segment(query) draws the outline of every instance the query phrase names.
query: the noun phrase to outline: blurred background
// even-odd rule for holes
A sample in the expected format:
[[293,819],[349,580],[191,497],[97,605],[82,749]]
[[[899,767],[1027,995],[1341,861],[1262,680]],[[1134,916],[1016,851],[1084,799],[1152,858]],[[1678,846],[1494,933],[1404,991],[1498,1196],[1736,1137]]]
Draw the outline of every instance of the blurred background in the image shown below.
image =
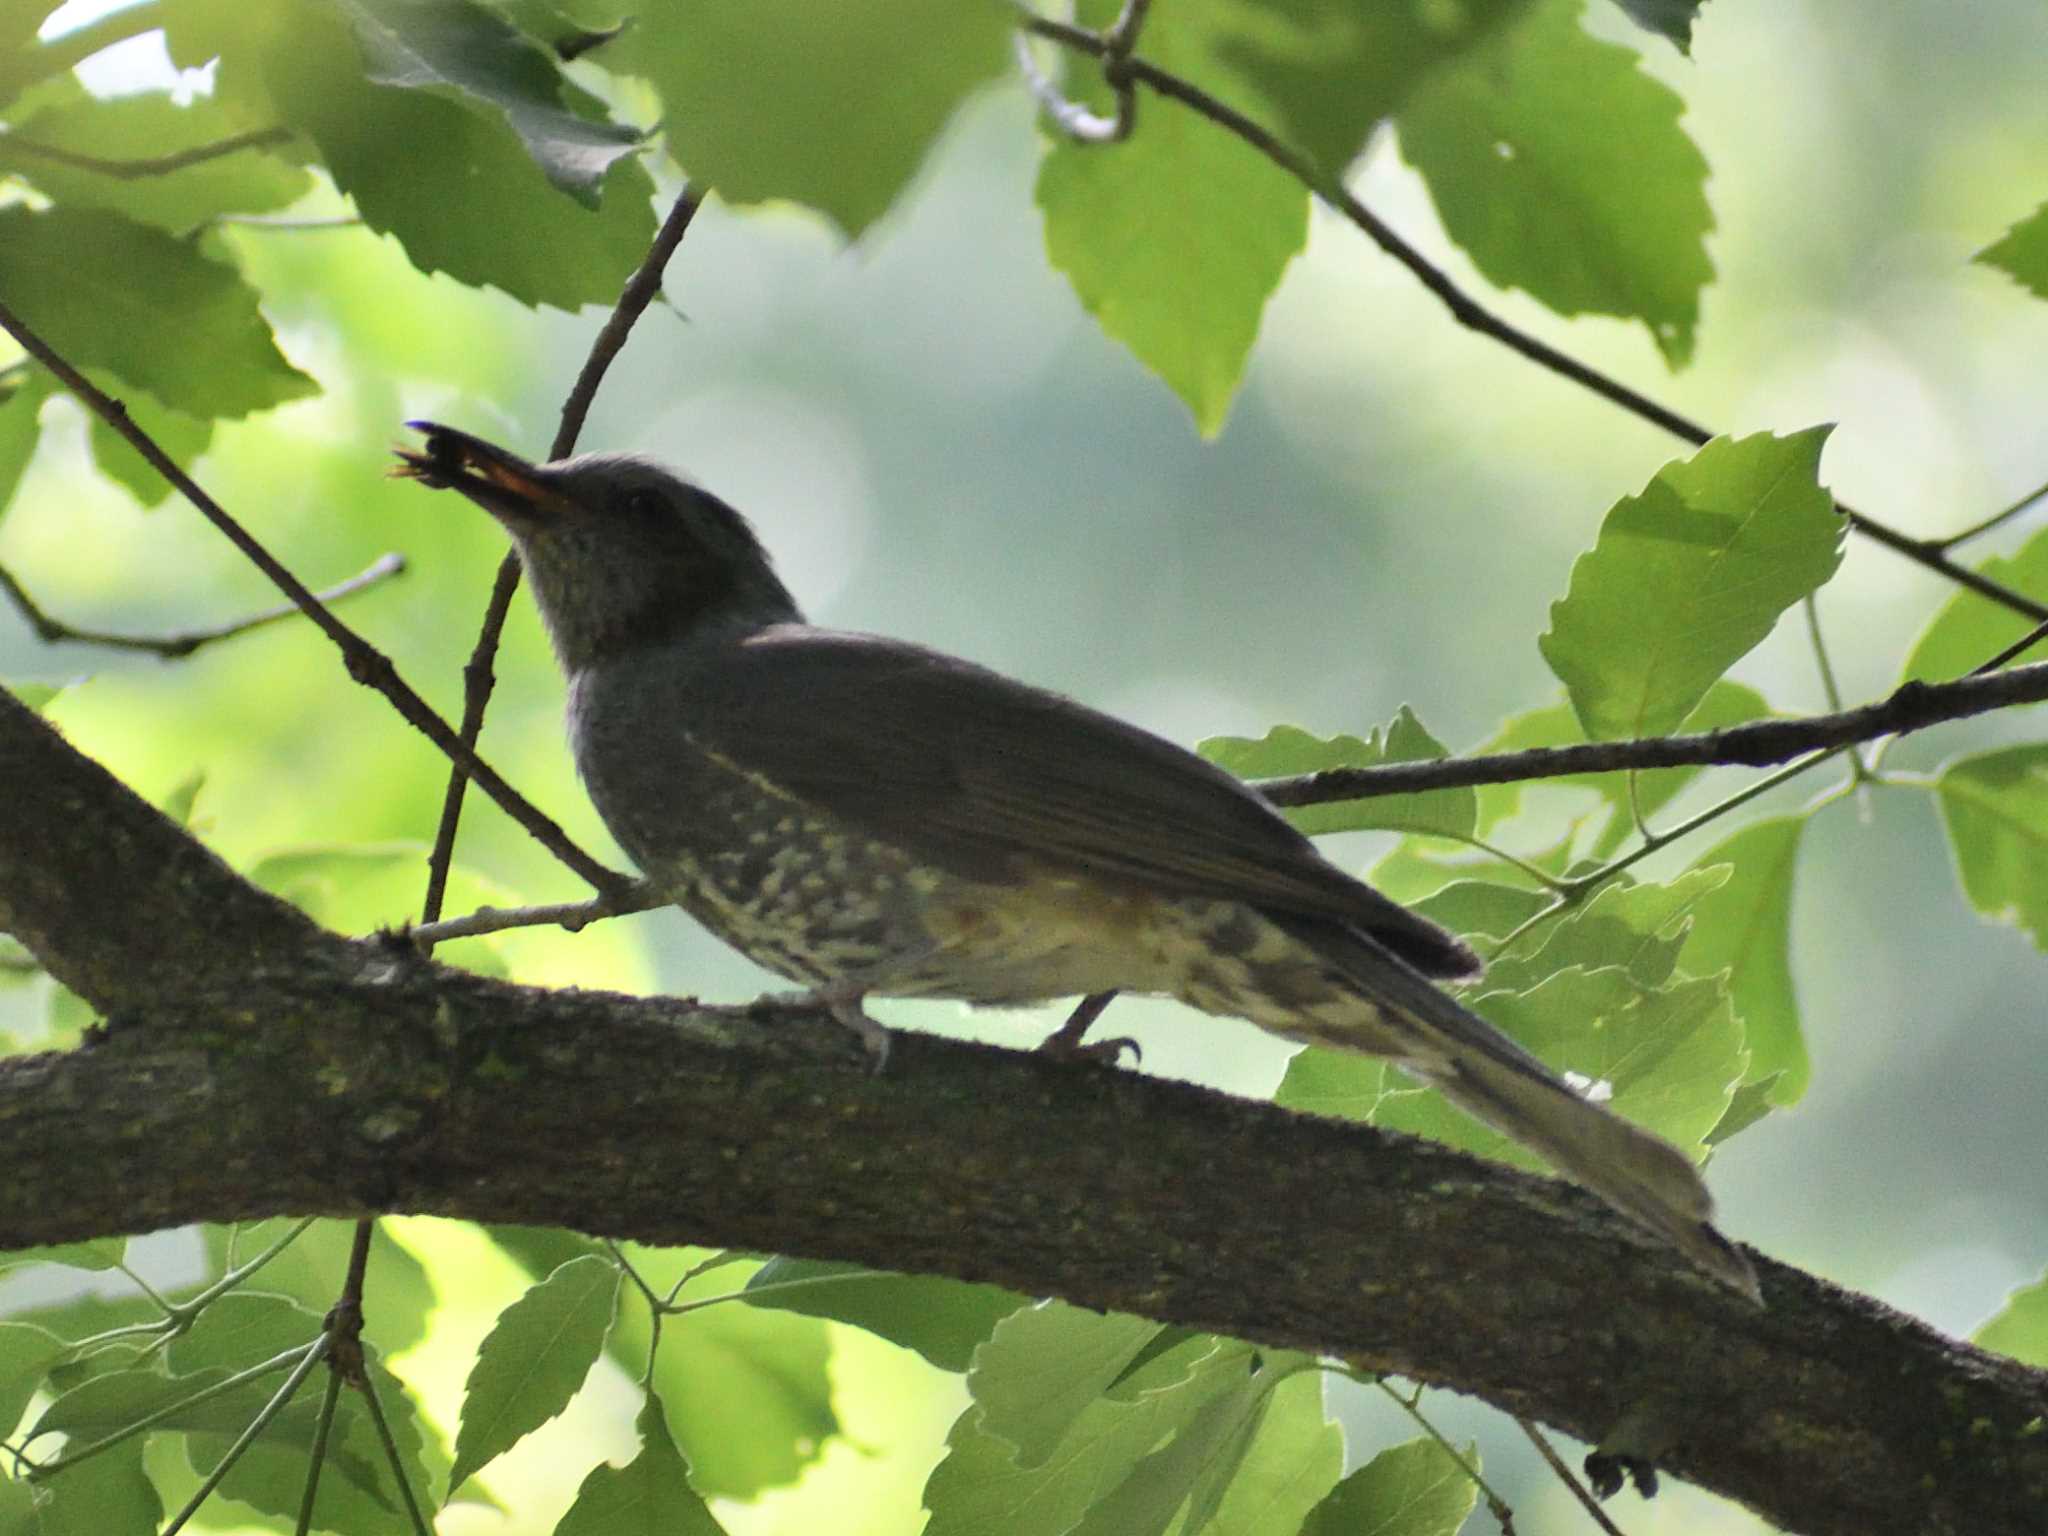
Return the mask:
[[[1243,391],[1220,438],[1201,442],[1180,402],[1097,330],[1045,259],[1031,189],[1040,143],[1023,90],[1005,84],[963,111],[910,197],[852,250],[801,210],[705,207],[597,404],[582,444],[668,458],[751,514],[814,620],[911,637],[1075,695],[1185,742],[1280,724],[1363,733],[1407,703],[1456,751],[1558,693],[1533,643],[1604,512],[1684,447],[1465,331],[1350,227],[1323,214],[1267,315]],[[1690,62],[1596,6],[1594,28],[1631,43],[1688,101],[1687,127],[1712,164],[1713,262],[1694,366],[1670,378],[1640,327],[1559,318],[1483,284],[1448,244],[1391,139],[1379,142],[1354,179],[1362,198],[1504,315],[1724,432],[1837,423],[1822,474],[1839,496],[1918,536],[1958,530],[2048,479],[2048,307],[1969,257],[2048,196],[2048,12],[2031,0],[1875,8],[1838,0],[1719,0],[1704,9]],[[1835,805],[1812,826],[1795,896],[1793,962],[1815,1073],[1804,1102],[1734,1139],[1710,1169],[1729,1233],[1960,1334],[2048,1266],[2043,961],[2018,931],[1982,923],[1958,895],[1930,795],[1903,787]],[[219,433],[197,476],[311,585],[331,583],[398,549],[411,569],[346,611],[449,716],[502,540],[466,505],[383,477],[402,420],[428,415],[538,453],[601,315],[533,311],[413,272],[395,246],[359,229],[233,231],[287,351],[327,392]],[[359,929],[411,916],[444,780],[440,761],[304,627],[283,625],[174,663],[38,642],[12,611],[0,611],[0,677],[67,684],[51,713],[75,742],[157,799],[202,774],[195,824],[235,864],[329,844],[392,843],[390,861],[325,894],[330,920]],[[48,406],[45,443],[0,530],[0,559],[48,609],[76,623],[151,632],[215,621],[273,601],[258,575],[181,504],[147,511],[87,468],[78,411]],[[914,1531],[919,1487],[963,1398],[958,1383],[862,1335],[835,1328],[834,1372],[847,1433],[797,1487],[721,1515],[738,1531]],[[774,983],[669,913],[495,942],[498,959],[524,980],[746,999]],[[503,652],[484,754],[601,855],[620,861],[575,783],[559,733],[559,680],[523,597]],[[1947,590],[1927,572],[1855,539],[1819,610],[1848,699],[1878,697]],[[484,1476],[517,1520],[469,1509],[443,1516],[447,1531],[547,1531],[592,1455],[630,1451],[630,1389],[621,1377]],[[480,1236],[437,1222],[395,1221],[400,1241],[466,1276],[403,1371],[450,1426],[470,1352],[523,1280]],[[1124,1001],[1109,1023],[1144,1040],[1146,1070],[1269,1094],[1287,1049],[1244,1026]],[[1432,1412],[1454,1439],[1474,1437],[1528,1531],[1589,1529],[1504,1418],[1438,1395]],[[476,900],[568,901],[584,892],[476,796],[458,850]],[[1736,670],[1782,710],[1825,707],[1804,626],[1791,622]],[[1703,1495],[1673,1488],[1616,1509],[1630,1533],[1751,1531],[1755,1522]],[[888,1022],[1027,1045],[1057,1019],[884,1003]],[[1911,739],[1889,761],[1914,768],[2040,727],[2019,714]],[[0,989],[0,1026],[25,1047],[46,1036],[50,999],[31,985]],[[99,62],[101,90],[162,79],[146,38]],[[1332,1395],[1361,1448],[1406,1430],[1349,1390]],[[1330,851],[1364,871],[1382,846],[1359,837]],[[2004,529],[1973,557],[2019,544],[2038,519]]]

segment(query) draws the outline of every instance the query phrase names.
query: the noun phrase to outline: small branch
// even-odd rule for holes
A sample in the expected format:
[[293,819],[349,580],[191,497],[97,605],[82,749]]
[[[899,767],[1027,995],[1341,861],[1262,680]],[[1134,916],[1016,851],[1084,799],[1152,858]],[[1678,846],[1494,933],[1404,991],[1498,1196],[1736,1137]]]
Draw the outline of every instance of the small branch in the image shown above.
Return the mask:
[[1327,771],[1291,778],[1262,781],[1254,786],[1276,806],[1304,806],[1382,795],[1632,769],[1722,765],[1766,766],[1884,736],[1906,733],[2016,705],[2048,701],[2048,662],[1934,684],[1908,682],[1877,703],[1830,715],[1760,722],[1706,733],[1531,749],[1516,752]]
[[201,1483],[181,1510],[164,1526],[162,1536],[176,1536],[261,1434],[288,1405],[306,1378],[327,1352],[327,1341],[323,1338],[307,1348],[302,1359],[264,1407],[251,1421]]
[[405,1471],[402,1457],[384,1412],[373,1381],[365,1374],[359,1386],[371,1416],[374,1426],[406,1508],[415,1536],[431,1536],[431,1531],[416,1500]]
[[1562,1459],[1532,1419],[1517,1416],[1516,1422],[1553,1472],[1571,1492],[1605,1536],[1624,1536],[1592,1493]]
[[[1710,430],[1514,326],[1484,308],[1354,196],[1335,175],[1252,120],[1186,80],[1136,57],[1123,61],[1130,77],[1206,118],[1252,147],[1345,217],[1413,275],[1447,307],[1457,322],[1693,445],[1704,446],[1713,436]],[[1836,505],[1853,530],[1979,594],[2037,620],[2048,621],[2048,607],[1949,558],[1941,541],[1917,540],[1838,501]],[[1106,34],[1027,13],[1021,23],[1024,30],[1101,59],[1111,48]]]
[[0,145],[17,150],[35,158],[116,179],[128,180],[158,177],[249,149],[259,149],[291,140],[294,131],[281,125],[247,132],[160,156],[118,160],[89,155],[33,140],[13,131],[0,136]]
[[320,1476],[325,1461],[330,1433],[342,1383],[339,1373],[330,1370],[317,1420],[299,1512],[295,1528],[295,1536],[307,1536],[311,1529]]
[[1101,36],[1105,46],[1100,56],[1103,74],[1113,93],[1116,112],[1107,119],[1066,98],[1039,66],[1031,51],[1027,32],[1020,30],[1015,39],[1017,63],[1028,88],[1045,113],[1074,141],[1085,144],[1106,144],[1126,141],[1135,129],[1137,97],[1129,63],[1150,6],[1150,0],[1126,0],[1116,22]]
[[[560,423],[549,456],[556,460],[572,452],[598,387],[638,319],[660,290],[664,271],[701,205],[701,194],[686,183],[641,264],[624,285],[618,303],[600,331],[563,406]],[[521,574],[517,554],[507,553],[500,562],[474,647],[464,669],[464,707],[459,736],[465,749],[474,750],[495,684],[494,660]],[[431,929],[440,918],[469,776],[459,760],[449,776],[429,862],[428,885],[422,908],[422,929]],[[621,888],[600,886],[606,899],[616,899]],[[431,949],[433,937],[422,941]]]
[[343,623],[257,540],[188,476],[128,414],[124,406],[86,379],[4,304],[0,302],[0,328],[5,330],[127,441],[293,602],[339,649],[352,679],[381,693],[404,718],[475,779],[502,809],[569,867],[603,893],[621,886],[628,878],[611,871],[577,847],[551,818],[538,810],[474,752],[399,675],[391,660]]
[[2048,483],[2044,483],[2019,498],[1998,512],[1958,532],[1935,542],[1937,547],[1945,552],[1963,543],[1974,539],[1997,528],[2013,518],[2018,517],[2044,498],[2048,498]]
[[[11,573],[0,566],[0,588],[43,643],[81,643],[148,653],[168,659],[182,659],[204,646],[300,615],[301,609],[288,603],[216,626],[158,636],[124,635],[75,626],[51,616],[39,607]],[[331,605],[404,573],[407,564],[402,556],[389,552],[358,575],[315,594],[320,602]]]
[[593,921],[650,910],[666,904],[667,899],[644,881],[627,886],[616,895],[592,901],[513,908],[485,907],[467,915],[413,926],[406,936],[428,949],[445,941],[522,928],[553,925],[576,933]]

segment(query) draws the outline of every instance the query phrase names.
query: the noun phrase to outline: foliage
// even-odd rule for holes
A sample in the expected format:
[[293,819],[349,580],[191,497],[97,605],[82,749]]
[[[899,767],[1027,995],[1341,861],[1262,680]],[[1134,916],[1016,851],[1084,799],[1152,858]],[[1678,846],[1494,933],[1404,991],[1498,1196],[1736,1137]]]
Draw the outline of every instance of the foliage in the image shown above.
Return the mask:
[[[923,1492],[930,1536],[1449,1535],[1476,1507],[1480,1459],[1434,1435],[1370,1448],[1349,1442],[1324,1403],[1332,1363],[964,1282],[784,1256],[622,1251],[562,1232],[467,1235],[509,1294],[469,1364],[452,1441],[391,1360],[422,1348],[461,1269],[380,1235],[372,1250],[364,1392],[272,1396],[316,1351],[346,1263],[347,1229],[328,1222],[205,1231],[195,1272],[159,1293],[118,1239],[10,1256],[42,1290],[0,1322],[0,1534],[148,1530],[220,1470],[211,1518],[291,1530],[317,1463],[316,1530],[404,1530],[409,1501],[482,1500],[556,1419],[602,1400],[632,1423],[615,1463],[586,1456],[558,1532],[720,1531],[720,1507],[813,1477],[835,1448],[856,1445],[828,1368],[855,1332],[896,1346],[960,1400]],[[530,310],[610,304],[645,253],[678,169],[731,205],[797,204],[866,245],[915,216],[920,178],[950,123],[1009,75],[1019,17],[999,4],[890,0],[864,7],[589,0],[151,0],[82,27],[102,43],[150,33],[206,81],[112,96],[86,90],[64,32],[38,38],[45,7],[15,7],[0,26],[0,300],[104,387],[176,462],[236,472],[237,432],[275,433],[309,483],[360,449],[295,439],[294,402],[341,396],[379,437],[399,421],[398,357],[473,404],[530,344],[474,322],[485,287]],[[1224,430],[1274,295],[1374,136],[1391,130],[1455,247],[1486,282],[1553,312],[1638,322],[1672,370],[1695,359],[1714,217],[1681,93],[1637,54],[1645,37],[1687,52],[1712,16],[1681,0],[1488,0],[1174,0],[1146,19],[1135,56],[1199,94],[1175,100],[1143,80],[1127,139],[1090,144],[1047,131],[1035,185],[1046,254],[1085,312],[1178,396],[1205,437]],[[1930,777],[1888,772],[1882,746],[1835,757],[1835,785],[1802,804],[1750,802],[1814,763],[1751,779],[1725,766],[1583,771],[1531,793],[1519,781],[1327,800],[1289,812],[1305,833],[1392,833],[1375,882],[1464,935],[1491,963],[1470,1004],[1545,1060],[1602,1085],[1615,1107],[1700,1157],[1802,1097],[1815,1071],[1790,966],[1796,880],[1817,820],[1872,785],[1928,794],[1970,907],[2048,947],[2048,743],[1967,745]],[[1773,716],[1778,702],[1729,672],[1840,579],[1850,524],[1823,469],[1831,426],[1801,418],[1697,443],[1614,503],[1567,573],[1538,648],[1558,687],[1501,722],[1481,751],[1501,752],[1721,729]],[[213,797],[180,761],[159,797],[264,885],[349,932],[411,919],[439,782],[414,763],[343,843],[250,796]],[[1307,1049],[1287,1064],[1279,1102],[1432,1136],[1518,1163],[1536,1161],[1384,1063]],[[2034,621],[1995,591],[2048,595],[2048,534],[1975,567],[1995,589],[1947,592],[1902,663],[1902,681],[1941,684],[2001,655]],[[1209,758],[1247,779],[1447,761],[1453,755],[1405,704],[1386,726],[1326,737],[1294,725],[1204,743]],[[0,512],[40,518],[21,493],[70,409],[64,383],[26,357],[0,372]],[[1100,115],[1119,111],[1118,68],[1040,28],[1034,66]],[[1977,258],[2048,295],[2048,210],[2035,210]],[[577,971],[512,937],[443,952],[474,969],[545,982]],[[291,762],[306,803],[382,749],[369,726]],[[87,438],[98,472],[148,506],[170,488],[104,421]],[[1985,1328],[1986,1346],[2044,1360],[2039,1284]],[[513,904],[519,880],[458,866],[455,905]],[[53,985],[40,1046],[71,1044],[87,1013]],[[285,227],[346,240],[341,257],[281,249]],[[592,932],[580,954],[627,968],[620,941]],[[293,722],[314,708],[287,688],[263,706]],[[66,695],[29,683],[14,691],[62,715]],[[1107,28],[1119,8],[1090,0],[1078,23]],[[226,733],[250,702],[208,698]],[[1654,875],[1643,861],[1707,828]]]

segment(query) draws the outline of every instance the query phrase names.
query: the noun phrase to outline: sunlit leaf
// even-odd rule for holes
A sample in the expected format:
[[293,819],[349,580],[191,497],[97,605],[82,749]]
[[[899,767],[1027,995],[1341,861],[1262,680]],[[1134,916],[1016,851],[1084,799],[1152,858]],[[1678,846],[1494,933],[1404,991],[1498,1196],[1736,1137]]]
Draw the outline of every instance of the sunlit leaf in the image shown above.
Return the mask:
[[1397,117],[1402,152],[1427,183],[1446,230],[1497,287],[1523,289],[1561,315],[1591,313],[1641,320],[1672,367],[1690,360],[1701,292],[1714,276],[1704,243],[1714,221],[1704,193],[1708,164],[1678,122],[1684,105],[1674,91],[1642,72],[1632,50],[1588,36],[1579,25],[1584,0],[1542,0],[1530,12],[1421,84]]
[[0,210],[0,281],[9,305],[75,366],[102,367],[172,408],[200,417],[239,417],[316,391],[315,383],[283,358],[257,306],[257,297],[234,269],[158,229],[103,210],[55,207],[38,214],[18,205]]
[[1782,612],[1830,578],[1839,563],[1846,524],[1816,477],[1828,427],[1782,436],[1767,433],[1713,441],[1689,459],[1667,464],[1640,494],[1625,498],[1608,513],[1594,547],[1575,562],[1567,596],[1551,607],[1551,627],[1539,640],[1543,656],[1566,686],[1587,735],[1599,739],[1647,736],[1671,732],[1695,709],[1715,680],[1768,634]]
[[581,1386],[600,1353],[614,1313],[621,1276],[616,1266],[593,1254],[569,1261],[507,1308],[480,1347],[467,1382],[450,1490],[562,1411]]
[[1534,938],[1517,945],[1517,956],[1492,965],[1483,983],[1486,990],[1522,991],[1536,986],[1553,973],[1574,965],[1589,970],[1617,966],[1641,987],[1660,988],[1670,979],[1697,913],[1731,875],[1728,865],[1703,863],[1668,883],[1616,880],[1602,887],[1590,900],[1550,921]]
[[1974,907],[1987,918],[2021,928],[2038,948],[2048,948],[2048,746],[2022,745],[1955,760],[1944,767],[1936,784],[1943,819],[1964,892]]
[[2042,204],[2033,214],[2017,223],[2000,239],[1976,253],[1975,260],[2003,271],[2038,297],[2048,298],[2048,204]]
[[[116,383],[103,378],[94,381],[121,398],[129,416],[179,467],[188,467],[210,445],[213,435],[213,421],[165,408],[141,390],[122,391]],[[123,437],[97,415],[90,416],[87,438],[93,460],[99,471],[123,485],[144,506],[158,505],[174,492],[169,482]]]
[[70,1346],[58,1335],[34,1324],[0,1321],[0,1441],[10,1437],[33,1395],[40,1389],[51,1364],[64,1355]]
[[[2035,629],[2035,621],[2026,614],[1960,587],[1948,597],[1916,641],[1900,674],[1900,681],[1943,682],[1961,678]],[[2048,529],[2035,533],[2011,556],[1992,555],[1976,568],[1985,578],[2022,593],[2038,596],[2048,595]]]
[[624,1468],[601,1464],[584,1478],[574,1501],[555,1528],[555,1536],[720,1536],[722,1529],[690,1483],[687,1466],[668,1429],[658,1397],[650,1394],[636,1421],[643,1448]]
[[1344,1466],[1343,1432],[1325,1416],[1321,1374],[1310,1369],[1287,1376],[1271,1389],[1247,1449],[1230,1466],[1228,1479],[1201,1491],[1218,1500],[1206,1528],[1214,1536],[1264,1536],[1270,1532],[1292,1532],[1335,1484]]
[[[1301,1529],[1301,1536],[1450,1536],[1456,1536],[1475,1506],[1479,1490],[1469,1474],[1434,1440],[1420,1438],[1378,1453],[1371,1461],[1345,1478],[1311,1514]],[[1468,1445],[1461,1452],[1475,1470],[1480,1466],[1477,1445]]]
[[986,1340],[1001,1320],[1029,1304],[1030,1299],[998,1287],[972,1284],[941,1277],[878,1272],[855,1265],[778,1257],[759,1268],[747,1282],[744,1299],[756,1306],[791,1311],[848,1323],[915,1351],[940,1368],[958,1372],[967,1370],[976,1346]]
[[981,1409],[980,1430],[1008,1442],[1016,1465],[1027,1469],[1045,1462],[1075,1420],[1114,1383],[1163,1330],[1158,1322],[1118,1313],[1101,1314],[1055,1301],[1041,1302],[1004,1320],[976,1354],[968,1385]]
[[[1252,779],[1301,776],[1332,769],[1373,767],[1394,763],[1440,760],[1450,755],[1405,705],[1383,731],[1376,728],[1364,740],[1348,734],[1324,739],[1292,726],[1275,726],[1264,738],[1213,737],[1199,743],[1200,754],[1241,778]],[[1475,827],[1477,808],[1476,791],[1467,787],[1350,800],[1287,809],[1284,813],[1301,831],[1313,835],[1347,830],[1387,829],[1454,837],[1470,836]]]
[[1996,1351],[2038,1368],[2048,1368],[2048,1276],[2014,1290],[2007,1298],[2005,1304],[1972,1335],[1972,1341],[1983,1348]]
[[35,1513],[33,1523],[25,1528],[35,1536],[155,1536],[163,1517],[162,1503],[143,1465],[143,1445],[140,1439],[111,1448],[52,1476],[34,1488]]
[[1751,1078],[1775,1077],[1772,1104],[1791,1105],[1803,1095],[1810,1073],[1790,967],[1790,927],[1793,878],[1806,817],[1786,816],[1753,822],[1700,856],[1697,869],[1727,868],[1730,877],[1702,898],[1681,961],[1690,972],[1704,976],[1727,967],[1736,1012],[1743,1024]]
[[49,377],[41,368],[30,367],[12,377],[0,402],[0,517],[4,515],[40,442],[40,409],[54,387]]

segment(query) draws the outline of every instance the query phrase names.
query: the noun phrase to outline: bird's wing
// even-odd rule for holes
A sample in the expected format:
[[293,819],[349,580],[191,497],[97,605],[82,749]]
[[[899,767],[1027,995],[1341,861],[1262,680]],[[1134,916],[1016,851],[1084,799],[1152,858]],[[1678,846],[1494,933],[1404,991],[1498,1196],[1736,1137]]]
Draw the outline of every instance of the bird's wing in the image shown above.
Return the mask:
[[907,643],[791,625],[771,627],[723,654],[685,707],[684,729],[726,759],[803,800],[969,878],[994,879],[1027,863],[1074,868],[1173,894],[1228,897],[1275,910],[1335,919],[1363,931],[1429,975],[1469,975],[1477,961],[1454,938],[1328,864],[1303,837],[1238,780],[1184,749],[1107,715],[963,661]]

